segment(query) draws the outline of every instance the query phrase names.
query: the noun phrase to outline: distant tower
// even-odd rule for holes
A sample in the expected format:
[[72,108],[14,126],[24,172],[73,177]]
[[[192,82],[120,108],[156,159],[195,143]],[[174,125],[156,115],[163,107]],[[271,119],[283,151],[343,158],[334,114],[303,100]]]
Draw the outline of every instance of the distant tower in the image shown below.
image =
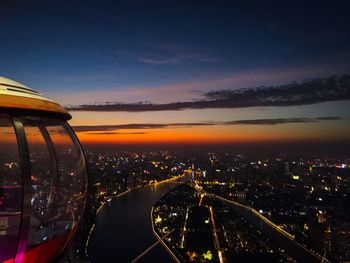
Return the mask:
[[290,170],[289,164],[286,160],[285,165],[285,173],[286,177],[289,177],[291,175]]
[[192,165],[192,172],[191,179],[194,180],[195,171],[195,167],[193,162]]

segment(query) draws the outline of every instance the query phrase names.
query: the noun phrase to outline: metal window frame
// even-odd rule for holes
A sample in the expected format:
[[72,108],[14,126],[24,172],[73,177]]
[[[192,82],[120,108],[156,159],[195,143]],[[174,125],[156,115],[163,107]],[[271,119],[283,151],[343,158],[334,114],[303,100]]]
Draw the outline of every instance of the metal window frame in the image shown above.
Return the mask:
[[11,115],[14,129],[16,134],[19,153],[20,159],[21,175],[22,191],[22,212],[19,230],[19,235],[17,247],[17,252],[15,258],[15,262],[21,262],[25,253],[26,249],[29,230],[30,220],[30,214],[31,210],[30,201],[32,196],[31,187],[31,168],[29,156],[29,150],[27,140],[25,135],[23,123],[18,115]]
[[[71,126],[66,122],[65,125],[63,125],[65,129],[71,138],[73,142],[76,146],[80,147],[82,155],[83,160],[85,164],[86,174],[85,183],[86,181],[84,188],[85,186],[85,191],[87,194],[88,188],[89,183],[88,185],[89,174],[88,167],[88,163],[86,158],[84,149],[76,134]],[[84,208],[85,210],[85,206],[84,204]],[[86,201],[86,196],[85,199]]]
[[[29,123],[28,127],[35,127],[39,129],[41,135],[44,140],[44,143],[48,152],[48,155],[50,163],[49,167],[50,175],[50,179],[49,194],[48,201],[46,207],[40,208],[33,210],[30,205],[30,209],[31,213],[40,210],[44,211],[45,209],[47,212],[47,219],[42,223],[47,224],[50,219],[54,217],[52,208],[54,203],[55,193],[53,192],[55,184],[57,186],[58,171],[58,167],[56,153],[53,143],[49,134],[45,127],[46,126],[47,118],[30,115],[21,115],[20,120],[23,124],[24,134],[26,129],[25,127],[27,122]],[[29,144],[27,139],[28,151],[29,149]],[[31,180],[31,187],[33,186],[33,182]],[[31,192],[31,197],[32,199],[33,192]],[[31,164],[30,160],[29,158],[30,166]],[[30,154],[28,157],[30,158]],[[28,239],[27,244],[28,246]]]
[[44,126],[40,125],[39,128],[42,135],[45,141],[49,155],[50,163],[51,161],[50,167],[51,165],[50,169],[52,173],[51,180],[50,189],[50,193],[48,202],[47,206],[48,210],[52,205],[52,204],[54,197],[52,192],[54,187],[57,183],[58,173],[58,168],[56,152],[54,148],[54,146],[50,136],[48,132]]

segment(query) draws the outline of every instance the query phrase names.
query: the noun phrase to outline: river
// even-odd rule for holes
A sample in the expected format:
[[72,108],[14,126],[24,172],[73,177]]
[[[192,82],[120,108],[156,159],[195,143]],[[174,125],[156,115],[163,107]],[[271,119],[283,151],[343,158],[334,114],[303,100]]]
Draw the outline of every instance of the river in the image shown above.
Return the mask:
[[[113,199],[110,203],[106,203],[99,212],[96,219],[96,225],[91,235],[88,250],[89,258],[92,263],[97,262],[130,262],[133,260],[146,249],[157,241],[152,231],[150,215],[152,206],[167,192],[177,185],[174,183],[163,183],[133,190],[124,195]],[[171,257],[162,246],[160,243],[138,262],[159,262],[164,263],[173,261]]]

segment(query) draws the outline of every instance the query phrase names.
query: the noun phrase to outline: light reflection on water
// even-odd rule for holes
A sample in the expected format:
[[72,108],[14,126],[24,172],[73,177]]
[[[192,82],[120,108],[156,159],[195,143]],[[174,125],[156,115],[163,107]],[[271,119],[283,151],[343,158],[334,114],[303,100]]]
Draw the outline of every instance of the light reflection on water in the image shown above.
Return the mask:
[[[152,232],[150,217],[151,208],[164,194],[172,189],[177,184],[159,184],[133,190],[122,196],[111,201],[109,206],[104,206],[99,213],[96,219],[96,226],[90,240],[88,251],[91,262],[106,262],[113,259],[119,262],[130,262],[155,242],[157,241]],[[153,260],[150,257],[154,257],[155,262],[172,262],[171,258],[167,253],[164,248],[159,245],[147,256],[147,261]]]

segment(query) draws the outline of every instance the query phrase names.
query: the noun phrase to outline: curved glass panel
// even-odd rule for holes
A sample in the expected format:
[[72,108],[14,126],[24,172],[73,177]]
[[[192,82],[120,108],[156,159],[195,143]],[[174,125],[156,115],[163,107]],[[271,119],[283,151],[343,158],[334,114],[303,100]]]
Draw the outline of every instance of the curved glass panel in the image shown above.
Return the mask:
[[[83,210],[85,197],[87,175],[86,171],[85,160],[80,146],[75,140],[74,135],[70,134],[70,130],[66,123],[54,120],[41,118],[25,117],[23,121],[29,151],[31,168],[32,193],[30,223],[29,232],[27,242],[27,250],[35,246],[55,238],[72,230],[80,218]],[[61,248],[57,248],[59,252]]]
[[57,194],[57,200],[60,205],[67,204],[69,205],[69,210],[71,211],[75,221],[79,220],[81,211],[84,205],[84,201],[86,189],[87,176],[85,160],[80,146],[75,139],[74,135],[70,134],[71,132],[67,124],[63,123],[59,125],[51,125],[46,127],[52,141],[55,149],[58,167]]
[[32,195],[30,203],[31,209],[29,232],[27,242],[27,248],[29,248],[42,243],[53,238],[54,234],[54,229],[51,223],[52,220],[55,216],[55,209],[49,211],[48,207],[54,205],[53,198],[55,183],[55,171],[56,167],[54,154],[51,148],[50,140],[45,129],[46,119],[27,118],[23,118],[23,124],[28,146],[30,163],[31,167]]
[[52,162],[53,161],[50,157],[48,148],[41,130],[42,129],[39,125],[34,127],[35,124],[27,125],[29,124],[24,124],[24,128],[28,145],[31,168],[31,177],[33,193],[32,197],[31,202],[32,209],[46,208],[51,200],[51,189],[53,185],[52,179],[54,179],[53,175]]
[[17,241],[18,237],[21,213],[22,201],[21,173],[20,166],[20,162],[17,141],[12,122],[8,115],[0,114],[0,262],[7,259],[14,257],[17,249]]

